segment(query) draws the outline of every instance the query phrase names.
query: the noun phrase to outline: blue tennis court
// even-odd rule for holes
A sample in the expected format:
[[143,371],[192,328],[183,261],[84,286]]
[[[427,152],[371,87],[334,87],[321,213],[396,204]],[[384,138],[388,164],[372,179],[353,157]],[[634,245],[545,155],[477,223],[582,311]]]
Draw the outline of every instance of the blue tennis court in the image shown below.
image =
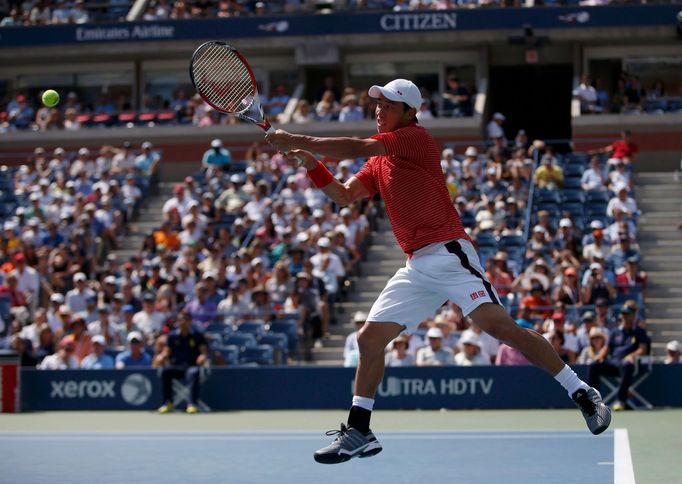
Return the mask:
[[150,483],[343,483],[356,482],[359,476],[373,483],[451,482],[464,483],[613,483],[634,483],[627,433],[623,430],[610,431],[596,438],[585,431],[419,432],[381,432],[378,436],[385,450],[378,456],[331,466],[315,464],[311,452],[331,441],[321,433],[248,432],[220,433],[205,432],[103,433],[0,433],[0,453],[3,462],[0,482],[13,483]]

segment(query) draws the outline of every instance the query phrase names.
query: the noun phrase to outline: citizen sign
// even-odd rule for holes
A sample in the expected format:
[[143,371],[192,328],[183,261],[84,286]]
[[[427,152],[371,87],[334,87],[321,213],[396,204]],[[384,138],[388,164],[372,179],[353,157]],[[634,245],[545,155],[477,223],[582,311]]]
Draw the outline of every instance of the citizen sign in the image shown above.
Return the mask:
[[387,377],[382,383],[378,389],[378,394],[382,397],[413,396],[444,395],[488,395],[492,389],[493,383],[493,378],[462,378],[440,379],[403,378]]
[[453,30],[457,28],[457,13],[425,13],[423,14],[388,14],[381,17],[380,22],[381,28],[385,31],[417,31],[440,30]]
[[50,398],[71,399],[87,397],[90,398],[116,398],[114,389],[115,385],[115,381],[84,380],[82,381],[66,380],[68,381],[55,381],[51,382],[52,389]]

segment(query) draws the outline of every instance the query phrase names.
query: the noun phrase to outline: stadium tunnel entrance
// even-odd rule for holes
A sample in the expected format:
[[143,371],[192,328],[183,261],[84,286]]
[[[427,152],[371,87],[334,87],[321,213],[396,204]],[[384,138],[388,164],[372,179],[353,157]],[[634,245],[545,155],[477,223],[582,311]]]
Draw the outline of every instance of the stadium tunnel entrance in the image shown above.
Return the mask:
[[502,112],[506,117],[504,129],[508,139],[513,139],[520,129],[525,129],[530,139],[572,139],[571,112],[573,69],[571,63],[550,65],[500,66],[490,66],[489,88],[488,92],[490,109],[486,118],[492,117],[493,112]]

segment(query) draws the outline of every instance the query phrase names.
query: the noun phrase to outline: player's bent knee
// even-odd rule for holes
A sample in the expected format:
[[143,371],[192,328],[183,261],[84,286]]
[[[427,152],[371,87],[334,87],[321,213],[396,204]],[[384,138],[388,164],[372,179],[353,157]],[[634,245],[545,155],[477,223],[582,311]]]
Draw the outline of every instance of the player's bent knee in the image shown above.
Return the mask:
[[378,355],[383,358],[385,346],[392,340],[404,329],[404,326],[394,323],[382,323],[374,322],[365,324],[358,334],[358,347],[361,357],[370,357]]

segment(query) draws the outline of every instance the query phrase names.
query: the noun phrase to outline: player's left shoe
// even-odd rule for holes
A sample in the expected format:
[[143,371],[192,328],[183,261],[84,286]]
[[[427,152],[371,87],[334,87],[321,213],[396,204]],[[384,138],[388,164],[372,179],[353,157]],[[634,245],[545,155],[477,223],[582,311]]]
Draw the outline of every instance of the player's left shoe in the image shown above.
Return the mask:
[[186,413],[191,414],[195,414],[199,412],[199,410],[197,406],[192,404],[188,404],[186,408]]
[[314,458],[316,462],[324,464],[333,464],[345,462],[355,457],[365,458],[378,454],[382,449],[381,445],[370,430],[366,435],[354,428],[348,428],[345,424],[341,423],[340,430],[330,430],[325,435],[336,435],[336,439],[328,446],[318,450],[314,454]]
[[603,401],[599,392],[594,388],[590,388],[586,390],[581,388],[572,395],[573,400],[580,409],[589,429],[594,435],[598,435],[606,430],[610,424],[611,420],[611,410]]

